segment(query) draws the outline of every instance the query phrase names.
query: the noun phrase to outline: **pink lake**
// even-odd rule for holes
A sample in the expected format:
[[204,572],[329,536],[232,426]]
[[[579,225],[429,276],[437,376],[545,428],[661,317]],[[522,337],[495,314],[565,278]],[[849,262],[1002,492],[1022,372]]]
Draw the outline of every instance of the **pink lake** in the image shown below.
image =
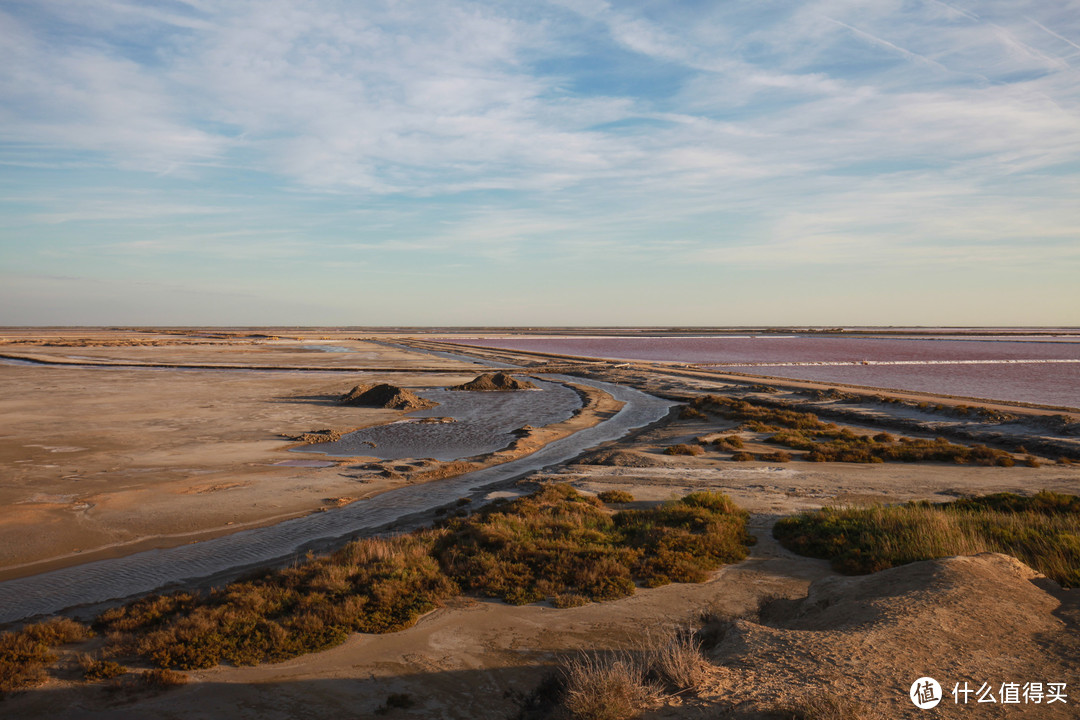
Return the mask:
[[[455,338],[446,341],[461,344],[600,358],[726,366],[734,371],[789,378],[1031,403],[1080,409],[1080,336],[984,337],[853,337],[810,335],[762,336],[651,337],[645,336],[605,337],[563,337]],[[837,363],[820,365],[786,363]]]

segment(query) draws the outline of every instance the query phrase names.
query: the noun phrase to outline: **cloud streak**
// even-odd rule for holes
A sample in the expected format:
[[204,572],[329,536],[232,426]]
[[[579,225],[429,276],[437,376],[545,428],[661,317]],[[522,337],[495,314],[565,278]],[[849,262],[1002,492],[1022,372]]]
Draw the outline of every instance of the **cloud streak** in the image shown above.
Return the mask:
[[[43,275],[44,258],[75,257],[93,247],[116,258],[192,258],[172,270],[196,276],[196,262],[233,262],[270,257],[345,267],[392,265],[409,252],[418,272],[437,275],[453,262],[518,269],[566,256],[586,263],[613,256],[633,280],[652,267],[694,262],[729,267],[835,267],[881,263],[960,265],[956,257],[980,255],[980,264],[1001,268],[1025,255],[1075,268],[1076,256],[1062,247],[1080,225],[1075,208],[1080,151],[1080,13],[1076,3],[810,0],[793,4],[612,3],[588,0],[509,4],[485,0],[404,3],[385,1],[203,0],[34,2],[14,0],[0,13],[0,195],[31,198],[0,204],[0,259]],[[311,273],[300,281],[311,289],[320,281]]]

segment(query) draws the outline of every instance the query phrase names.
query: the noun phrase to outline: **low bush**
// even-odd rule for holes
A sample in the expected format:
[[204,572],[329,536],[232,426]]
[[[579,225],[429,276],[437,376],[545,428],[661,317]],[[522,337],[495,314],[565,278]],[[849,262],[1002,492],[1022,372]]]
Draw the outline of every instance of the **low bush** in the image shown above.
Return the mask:
[[159,689],[166,689],[186,685],[189,679],[188,676],[182,673],[171,670],[159,668],[156,668],[140,673],[139,678],[142,684],[148,687]]
[[78,663],[83,673],[84,679],[91,682],[115,678],[128,672],[128,668],[114,661],[97,658],[85,653],[78,656]]
[[739,462],[745,462],[752,461],[755,459],[753,454],[746,452],[741,451],[735,453],[731,456],[731,460]]
[[783,450],[763,454],[759,457],[762,461],[784,463],[791,461],[791,455]]
[[558,608],[563,609],[583,606],[591,603],[590,599],[582,595],[571,593],[559,593],[552,596],[551,601],[552,606]]
[[88,639],[92,633],[88,627],[67,618],[54,618],[38,623],[29,625],[16,632],[5,632],[0,635],[0,698],[8,693],[40,683],[47,678],[46,668],[57,659],[52,648],[62,645]]
[[736,450],[741,449],[745,446],[743,439],[738,435],[725,435],[714,441],[714,444],[719,447],[725,449],[732,449]]
[[634,502],[634,496],[629,492],[622,490],[610,490],[601,492],[597,496],[601,501],[607,504],[621,504]]
[[22,632],[36,642],[52,647],[86,640],[92,636],[92,629],[74,620],[64,617],[56,617],[24,627]]
[[690,406],[683,406],[680,411],[680,419],[707,419],[709,415],[697,409]]
[[663,452],[668,455],[678,455],[695,456],[704,454],[704,449],[698,445],[684,444],[678,444],[667,447]]
[[45,680],[47,676],[44,668],[56,659],[48,646],[34,640],[24,633],[0,633],[0,698],[10,692],[37,684]]
[[800,554],[831,560],[833,567],[841,572],[856,574],[872,572],[919,560],[989,551],[1006,553],[1014,556],[1066,587],[1080,587],[1080,497],[1043,491],[1030,497],[1004,493],[937,504],[923,503],[865,508],[829,508],[782,519],[774,527],[774,536],[787,548]]
[[625,543],[635,550],[634,575],[647,586],[653,587],[673,582],[700,582],[706,580],[706,573],[725,564],[742,561],[747,555],[747,546],[755,542],[746,529],[747,513],[736,506],[725,494],[710,492],[697,492],[653,510],[628,510],[617,513],[613,519]]

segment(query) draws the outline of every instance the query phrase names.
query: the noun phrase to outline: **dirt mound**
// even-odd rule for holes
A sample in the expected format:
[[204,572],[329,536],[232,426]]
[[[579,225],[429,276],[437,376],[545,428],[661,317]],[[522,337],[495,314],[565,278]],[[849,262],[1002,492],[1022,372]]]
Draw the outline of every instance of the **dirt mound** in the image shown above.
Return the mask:
[[435,407],[438,403],[422,398],[410,391],[393,385],[383,383],[375,385],[358,385],[339,399],[341,403],[346,405],[394,409],[410,411]]
[[528,381],[519,380],[503,372],[493,374],[489,373],[482,374],[473,380],[460,385],[449,388],[450,390],[469,391],[507,391],[536,389],[536,385]]
[[616,449],[617,450],[603,450],[592,453],[579,460],[578,464],[641,468],[656,467],[670,467],[668,462],[637,451]]
[[292,440],[308,444],[313,444],[336,441],[340,439],[341,433],[332,429],[322,429],[303,433],[295,436],[285,436]]
[[[1006,555],[988,553],[914,563],[861,577],[832,577],[813,583],[804,599],[772,601],[762,608],[759,623],[743,619],[733,621],[711,654],[739,679],[740,697],[730,700],[768,708],[796,700],[814,689],[831,688],[838,695],[858,701],[864,717],[918,717],[920,712],[906,695],[913,681],[923,676],[934,677],[941,685],[945,712],[964,711],[963,693],[954,699],[953,689],[968,684],[974,691],[987,682],[996,698],[1003,683],[1068,682],[1075,677],[1074,659],[1080,650],[1076,619],[1062,612],[1063,591],[1019,561]],[[1038,717],[1071,717],[1072,705],[1043,705]],[[969,713],[987,706],[977,704],[974,692],[967,701]]]

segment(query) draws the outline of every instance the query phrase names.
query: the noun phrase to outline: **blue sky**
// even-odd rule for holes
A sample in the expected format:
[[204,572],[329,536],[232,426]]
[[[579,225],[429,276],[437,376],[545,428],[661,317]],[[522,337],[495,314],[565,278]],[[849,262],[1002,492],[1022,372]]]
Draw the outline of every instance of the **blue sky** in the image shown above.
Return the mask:
[[657,2],[254,1],[5,0],[0,15],[0,324],[623,325],[871,324],[1078,325],[1080,315],[1080,2],[864,0]]

